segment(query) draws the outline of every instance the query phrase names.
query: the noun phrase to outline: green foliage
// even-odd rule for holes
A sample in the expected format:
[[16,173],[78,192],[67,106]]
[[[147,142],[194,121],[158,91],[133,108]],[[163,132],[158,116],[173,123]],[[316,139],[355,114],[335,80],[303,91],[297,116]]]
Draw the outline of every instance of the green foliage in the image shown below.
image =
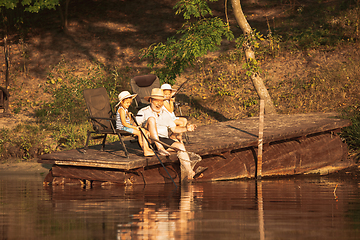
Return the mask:
[[253,59],[250,59],[246,62],[243,64],[243,68],[246,70],[246,74],[249,78],[250,77],[255,73],[259,73],[260,71],[260,66],[257,60],[252,58]]
[[21,5],[25,7],[24,10],[29,12],[36,13],[43,9],[54,9],[60,4],[60,0],[11,0],[1,0],[0,3],[0,7],[4,7],[7,9],[14,9]]
[[9,142],[10,138],[10,131],[7,129],[4,129],[0,130],[0,157],[4,151],[6,146],[5,147],[5,143]]
[[270,55],[275,58],[278,54],[280,50],[280,44],[282,40],[282,36],[277,34],[273,33],[272,29],[271,29],[269,21],[267,20],[268,31],[267,38],[268,39]]
[[359,31],[360,19],[360,9],[359,1],[333,1],[333,4],[325,5],[321,1],[317,3],[315,2],[309,5],[303,5],[303,7],[297,9],[298,14],[294,14],[288,21],[286,24],[282,23],[284,29],[281,29],[286,47],[292,47],[300,50],[315,49],[324,49],[329,50],[345,42],[357,42],[360,37]]
[[351,120],[352,124],[351,126],[344,128],[341,134],[341,135],[346,141],[351,150],[359,151],[360,141],[360,104],[356,104],[347,108],[343,111],[343,118]]
[[[245,45],[251,46],[254,48],[259,49],[261,45],[262,44],[260,43],[265,41],[265,37],[259,32],[254,29],[253,29],[250,35],[247,36],[243,35],[236,39],[236,46],[237,48],[241,48]],[[244,63],[242,67],[246,70],[246,74],[249,78],[250,77],[255,73],[260,73],[260,65],[259,63],[256,59],[252,58],[251,59]]]
[[179,8],[178,13],[184,12],[184,19],[189,19],[191,15],[201,19],[197,21],[188,21],[183,25],[181,29],[177,31],[177,36],[167,39],[166,43],[162,43],[154,44],[145,49],[142,50],[142,58],[148,58],[149,62],[148,66],[152,68],[159,66],[161,66],[156,72],[162,82],[163,81],[173,83],[174,79],[183,72],[186,68],[194,66],[194,62],[200,57],[205,55],[209,52],[218,50],[222,40],[224,37],[230,40],[234,38],[232,33],[229,29],[228,24],[224,22],[219,18],[215,17],[211,18],[205,18],[204,15],[211,12],[207,6],[206,1],[195,0],[193,1],[181,1],[176,5]]
[[13,157],[24,160],[29,160],[29,159],[37,156],[39,152],[42,152],[44,148],[44,140],[43,142],[44,137],[40,130],[40,126],[28,125],[24,125],[20,124],[15,128],[10,131],[5,129],[0,130],[0,158],[3,159]]
[[73,125],[75,124],[70,124],[58,122],[53,122],[48,125],[49,126],[44,126],[48,130],[52,132],[51,137],[55,140],[57,144],[57,148],[61,148],[70,149],[78,147],[82,147],[84,143],[87,131],[87,130],[91,130],[83,124],[79,125],[80,124]]
[[260,47],[260,43],[265,40],[264,36],[260,32],[255,29],[252,29],[251,34],[247,35],[248,36],[242,35],[236,39],[236,47],[239,48],[244,46],[244,44],[246,44],[253,47],[257,49]]
[[89,75],[85,77],[78,77],[73,72],[69,72],[65,70],[68,67],[66,62],[61,62],[54,70],[55,74],[51,73],[49,74],[46,86],[46,91],[52,94],[54,98],[51,102],[44,103],[40,109],[36,112],[36,116],[39,118],[40,122],[49,122],[54,121],[72,124],[80,124],[86,122],[88,114],[86,108],[83,96],[83,89],[105,87],[110,96],[110,99],[116,99],[118,94],[122,89],[121,83],[123,74],[115,69],[111,70],[112,74],[108,76],[106,74],[107,69],[100,65],[93,68],[89,69]]
[[312,27],[308,27],[307,29],[297,30],[298,29],[293,30],[294,35],[292,38],[292,42],[296,44],[300,49],[309,49],[307,48],[313,49],[321,46],[328,45],[335,45],[341,41],[341,37],[339,35],[332,33],[332,32],[329,28],[325,28],[315,29]]
[[[196,18],[200,18],[204,17],[209,14],[210,15],[212,15],[212,11],[208,5],[206,0],[179,0],[173,9],[177,9],[176,14],[183,14],[184,19],[188,20],[192,16]],[[213,2],[218,0],[210,0],[210,2]]]

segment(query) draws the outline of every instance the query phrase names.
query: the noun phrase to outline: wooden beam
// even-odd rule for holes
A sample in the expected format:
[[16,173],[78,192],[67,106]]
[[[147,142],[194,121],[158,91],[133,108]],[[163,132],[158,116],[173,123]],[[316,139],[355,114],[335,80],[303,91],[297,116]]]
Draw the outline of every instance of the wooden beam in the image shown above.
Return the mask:
[[263,143],[264,124],[264,106],[265,104],[263,99],[260,100],[260,104],[259,123],[259,130],[258,141],[258,145],[257,164],[257,179],[261,179],[262,171],[262,161]]

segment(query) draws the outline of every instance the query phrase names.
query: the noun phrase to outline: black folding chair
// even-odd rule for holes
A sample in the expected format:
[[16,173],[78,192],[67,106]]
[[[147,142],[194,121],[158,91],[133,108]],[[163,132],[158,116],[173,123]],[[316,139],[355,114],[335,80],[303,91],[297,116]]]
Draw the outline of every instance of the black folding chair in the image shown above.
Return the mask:
[[[109,98],[106,89],[102,87],[103,88],[91,89],[85,89],[83,93],[85,100],[89,113],[89,118],[93,126],[93,131],[87,131],[87,137],[86,142],[84,148],[84,152],[86,152],[90,138],[93,139],[98,139],[103,138],[102,147],[104,151],[106,138],[108,134],[114,134],[118,136],[121,144],[124,150],[126,157],[129,158],[128,152],[123,140],[122,137],[123,136],[133,135],[128,132],[116,129],[116,119],[111,107]],[[96,134],[102,136],[91,137],[91,134]]]

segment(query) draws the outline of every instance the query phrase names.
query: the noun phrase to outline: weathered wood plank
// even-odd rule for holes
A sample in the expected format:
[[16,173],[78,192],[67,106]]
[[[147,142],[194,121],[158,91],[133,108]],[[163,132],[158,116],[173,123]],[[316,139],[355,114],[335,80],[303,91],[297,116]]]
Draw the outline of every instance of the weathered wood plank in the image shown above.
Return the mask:
[[[52,153],[41,156],[39,162],[44,163],[48,163],[60,165],[79,166],[89,167],[106,168],[120,169],[127,170],[143,167],[151,166],[159,164],[159,160],[155,157],[144,157],[142,152],[136,143],[130,143],[129,141],[125,141],[129,152],[130,157],[131,158],[127,159],[119,143],[118,142],[112,143],[107,144],[105,150],[101,151],[101,146],[98,145],[94,146],[90,146],[88,150],[84,153],[82,149],[75,149],[71,150]],[[159,156],[164,163],[177,161],[175,154],[174,156],[168,157]]]
[[63,177],[75,179],[81,179],[103,181],[107,181],[115,183],[120,183],[124,184],[125,179],[125,175],[126,175],[124,171],[108,170],[102,169],[100,170],[96,168],[90,168],[80,167],[76,168],[67,166],[57,166],[55,165],[52,169],[52,176],[55,177]]
[[[225,122],[209,125],[201,126],[194,132],[188,133],[188,135],[191,140],[191,145],[186,148],[190,151],[193,151],[201,155],[208,154],[226,149],[243,148],[251,146],[256,146],[258,135],[258,118],[256,117]],[[351,125],[350,121],[346,120],[333,118],[337,114],[329,113],[318,113],[316,114],[277,115],[266,115],[264,122],[264,144],[276,141],[284,140],[308,135],[320,132],[329,131],[345,127]]]
[[[278,142],[270,145],[264,149],[263,156],[263,167],[262,176],[293,175],[313,172],[326,166],[332,166],[334,171],[338,165],[341,168],[351,166],[353,162],[347,158],[347,145],[342,142],[339,136],[333,135],[330,132],[318,135],[314,135],[301,141],[294,140],[290,141]],[[256,152],[254,148],[249,148],[231,152],[228,157],[225,153],[225,158],[220,156],[210,155],[203,157],[202,161],[196,166],[209,167],[202,178],[195,181],[210,181],[243,178],[252,178],[256,177]]]

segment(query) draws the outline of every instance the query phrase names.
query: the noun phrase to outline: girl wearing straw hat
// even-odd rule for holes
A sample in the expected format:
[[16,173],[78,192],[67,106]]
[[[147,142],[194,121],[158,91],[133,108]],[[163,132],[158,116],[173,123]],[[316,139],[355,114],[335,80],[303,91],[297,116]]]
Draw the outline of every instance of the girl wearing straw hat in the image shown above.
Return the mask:
[[[174,111],[174,104],[175,100],[173,97],[175,94],[177,90],[172,88],[170,84],[164,84],[160,86],[163,91],[165,99],[164,103],[164,107],[169,113],[177,126],[184,127],[187,125],[187,119],[183,117],[176,117]],[[174,134],[176,139],[177,139],[181,142],[183,142],[182,139],[182,134]],[[170,138],[172,137],[171,135]]]
[[[150,149],[147,142],[142,135],[140,131],[139,127],[132,125],[130,121],[130,116],[128,110],[128,109],[132,102],[133,98],[135,98],[137,94],[135,94],[131,95],[128,91],[123,91],[118,95],[119,101],[119,103],[115,106],[117,107],[120,105],[116,113],[116,129],[126,131],[135,135],[138,136],[138,141],[144,152],[144,156],[155,156],[154,152]],[[144,129],[142,130],[148,134],[148,132]]]

